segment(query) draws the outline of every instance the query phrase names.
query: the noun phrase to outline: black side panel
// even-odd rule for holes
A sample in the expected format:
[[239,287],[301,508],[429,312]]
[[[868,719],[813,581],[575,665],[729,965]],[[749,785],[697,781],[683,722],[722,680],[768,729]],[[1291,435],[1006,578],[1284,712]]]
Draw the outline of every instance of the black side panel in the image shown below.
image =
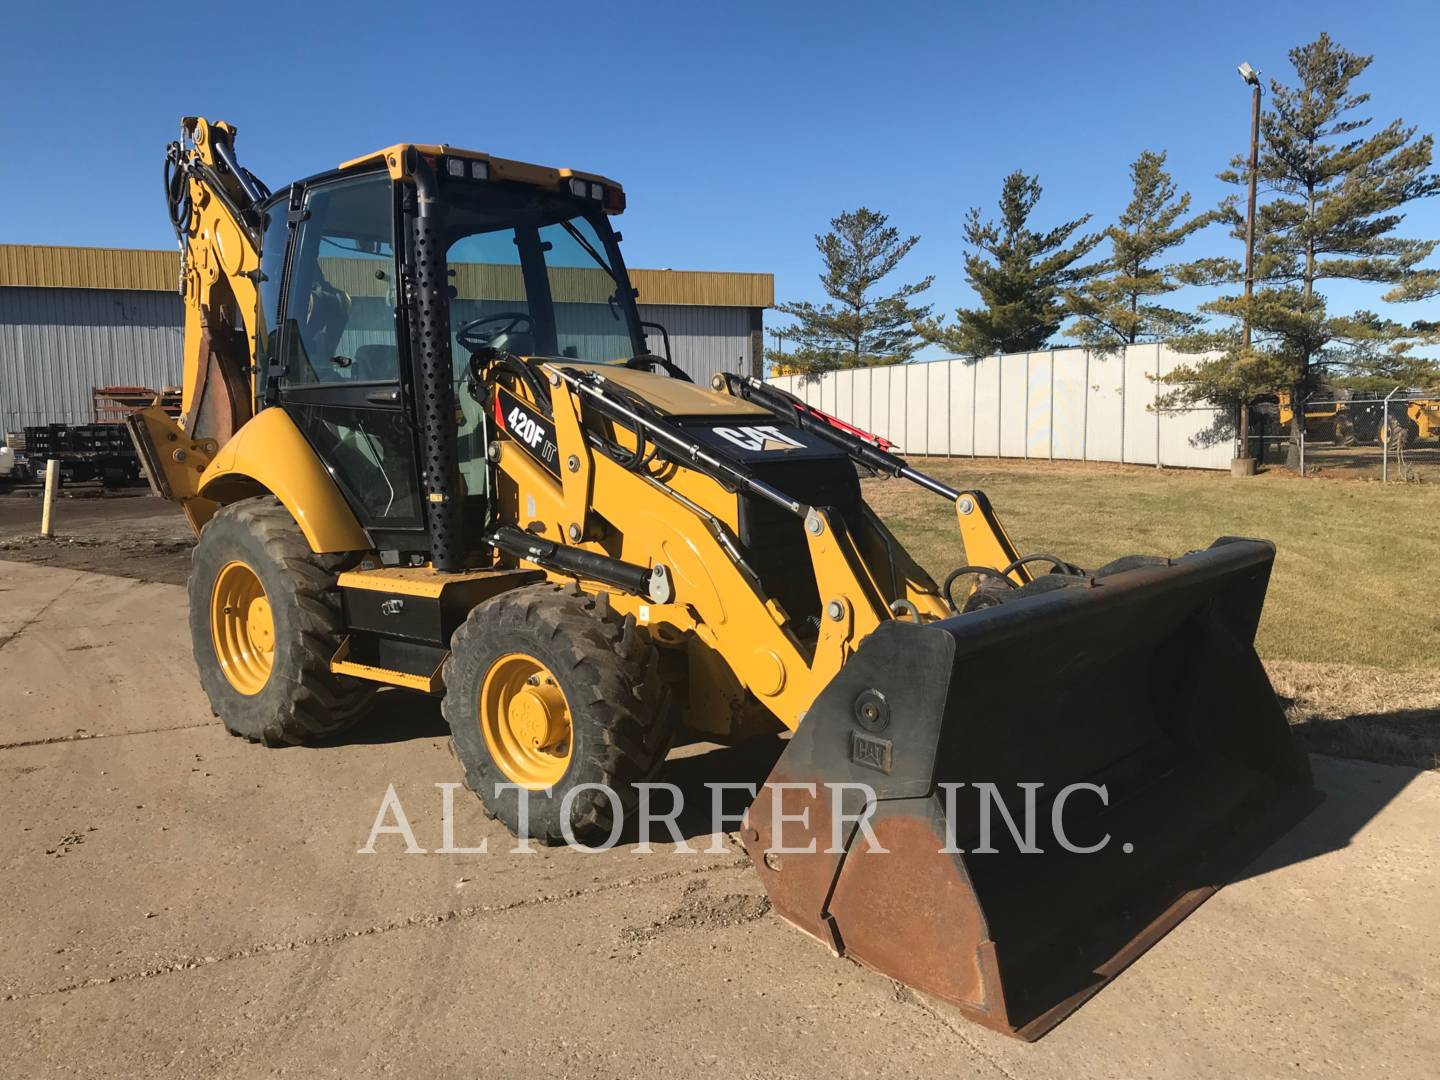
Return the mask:
[[[767,595],[779,601],[796,622],[818,617],[821,606],[802,519],[762,499],[741,494],[739,505],[739,540],[747,550]],[[846,522],[859,522],[860,488],[853,466],[845,457],[829,457],[817,459],[757,461],[750,463],[756,478],[809,505],[836,510]]]

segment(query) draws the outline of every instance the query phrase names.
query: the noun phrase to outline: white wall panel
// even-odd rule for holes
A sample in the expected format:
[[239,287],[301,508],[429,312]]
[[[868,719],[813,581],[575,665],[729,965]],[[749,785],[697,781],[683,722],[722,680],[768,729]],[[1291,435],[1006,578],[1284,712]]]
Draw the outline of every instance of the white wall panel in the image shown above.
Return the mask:
[[1055,352],[1052,356],[1053,367],[1052,424],[1053,456],[1057,459],[1082,459],[1085,452],[1085,439],[1087,395],[1086,389],[1088,350],[1073,349]]
[[1183,360],[1158,345],[1141,345],[1106,353],[1075,349],[834,372],[813,380],[789,377],[774,382],[858,426],[888,438],[912,454],[1019,457],[1157,463],[1175,467],[1227,468],[1232,452],[1233,422],[1223,410],[1203,408],[1159,413],[1153,405],[1166,386],[1156,381]]
[[973,428],[975,435],[975,445],[973,453],[977,456],[1000,456],[1001,398],[1001,368],[1004,357],[987,357],[975,362],[976,371]]
[[1122,460],[1125,434],[1125,375],[1127,364],[1125,351],[1110,352],[1091,352],[1088,370],[1085,441],[1084,458],[1088,460],[1118,462]]
[[953,455],[974,456],[975,386],[979,365],[975,363],[948,362],[943,364],[949,374],[948,393],[949,439]]
[[1026,358],[1027,374],[1026,397],[1026,457],[1045,459],[1052,456],[1051,427],[1053,402],[1051,394],[1054,354],[1049,352],[1029,353]]
[[869,394],[869,406],[871,427],[866,429],[889,438],[889,397],[891,374],[888,367],[870,369],[871,384]]
[[923,372],[925,385],[926,435],[927,453],[934,455],[949,455],[953,453],[948,422],[949,405],[950,401],[949,384],[953,364],[923,364],[916,367]]
[[884,369],[888,386],[888,409],[886,419],[886,437],[898,445],[906,452],[910,452],[909,432],[907,423],[909,404],[909,390],[906,365],[896,365]]
[[[1162,465],[1228,469],[1235,450],[1235,418],[1226,411],[1206,407],[1165,412],[1162,419],[1160,448]],[[1173,370],[1178,364],[1192,361],[1193,357],[1183,357],[1162,346],[1159,356],[1159,367],[1162,378]]]
[[1129,347],[1126,351],[1124,411],[1125,433],[1124,462],[1138,464],[1155,464],[1158,446],[1159,422],[1160,418],[1153,407],[1157,394],[1156,376],[1158,369],[1159,345],[1140,345]]
[[873,430],[874,419],[872,406],[873,402],[873,383],[876,377],[875,369],[866,368],[855,371],[850,379],[846,380],[851,388],[851,397],[850,422],[867,431]]
[[1027,451],[1027,435],[1028,419],[1026,398],[1028,393],[1028,354],[998,357],[1000,392],[1000,456],[1025,458]]

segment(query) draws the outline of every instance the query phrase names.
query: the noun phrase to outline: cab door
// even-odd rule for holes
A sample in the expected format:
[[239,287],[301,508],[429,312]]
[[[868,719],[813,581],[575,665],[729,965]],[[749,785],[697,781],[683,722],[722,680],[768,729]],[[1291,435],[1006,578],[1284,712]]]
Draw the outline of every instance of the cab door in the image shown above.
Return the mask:
[[426,548],[415,432],[404,407],[409,378],[397,317],[396,190],[384,172],[319,182],[306,188],[291,218],[295,229],[287,276],[278,400],[332,472],[352,509],[378,549],[422,550]]

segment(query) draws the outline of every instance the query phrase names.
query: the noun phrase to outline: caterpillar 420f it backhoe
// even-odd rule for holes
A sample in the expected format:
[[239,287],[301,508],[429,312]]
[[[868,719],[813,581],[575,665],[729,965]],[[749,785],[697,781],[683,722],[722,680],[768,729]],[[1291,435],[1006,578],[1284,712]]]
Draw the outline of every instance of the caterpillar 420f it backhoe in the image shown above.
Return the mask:
[[[793,731],[740,833],[777,911],[827,945],[1012,1035],[1038,1036],[1172,927],[1309,805],[1314,787],[1252,645],[1274,554],[1270,543],[1229,538],[1176,559],[1131,557],[1087,573],[1054,556],[1020,556],[981,492],[955,490],[911,467],[884,444],[743,373],[725,373],[698,387],[670,359],[649,352],[611,218],[625,207],[621,187],[607,178],[440,146],[397,144],[271,193],[235,159],[233,127],[190,117],[169,152],[166,188],[183,255],[184,411],[179,426],[151,409],[129,425],[155,488],[181,505],[198,534],[189,593],[195,657],[214,710],[231,732],[266,745],[321,739],[352,723],[379,685],[439,695],[469,787],[513,830],[526,791],[531,834],[547,841],[602,838],[662,765],[676,720],[718,740]],[[862,499],[856,469],[904,480],[954,505],[963,559],[942,588],[914,562]],[[1021,827],[986,829],[997,793]]]

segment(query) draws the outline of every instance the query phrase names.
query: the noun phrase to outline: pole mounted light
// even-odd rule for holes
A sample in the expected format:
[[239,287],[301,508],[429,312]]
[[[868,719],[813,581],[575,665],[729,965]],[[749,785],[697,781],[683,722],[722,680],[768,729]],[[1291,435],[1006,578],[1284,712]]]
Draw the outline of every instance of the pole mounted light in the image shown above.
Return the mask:
[[[1248,176],[1248,206],[1246,224],[1244,348],[1247,355],[1252,345],[1250,307],[1254,285],[1254,229],[1256,209],[1259,131],[1262,88],[1259,73],[1247,62],[1242,62],[1237,69],[1243,81],[1252,88],[1251,137]],[[1240,446],[1239,451],[1241,458],[1249,458],[1249,401],[1242,403],[1239,426]]]

